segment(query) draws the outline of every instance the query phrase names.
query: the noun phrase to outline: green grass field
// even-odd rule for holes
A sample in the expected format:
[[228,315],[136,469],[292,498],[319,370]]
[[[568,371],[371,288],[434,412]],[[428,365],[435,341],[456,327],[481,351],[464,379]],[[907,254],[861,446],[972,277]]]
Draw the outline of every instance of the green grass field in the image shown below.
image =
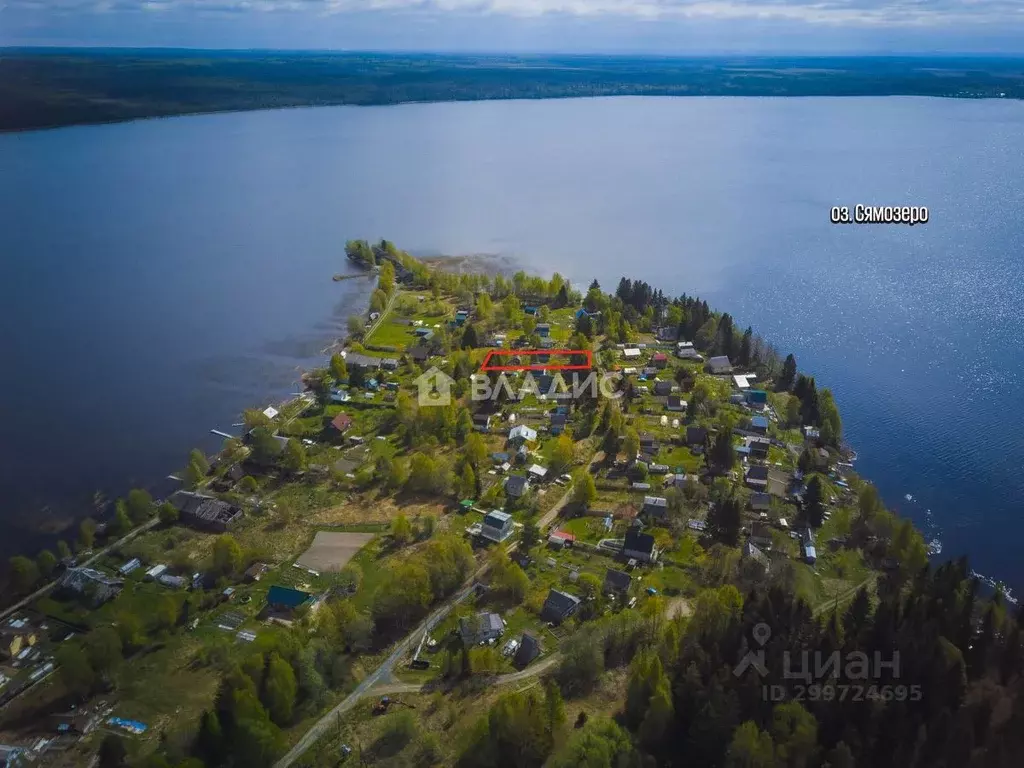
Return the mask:
[[413,326],[394,323],[386,319],[379,325],[371,335],[364,340],[367,345],[394,347],[401,350],[415,345],[417,338],[413,331]]

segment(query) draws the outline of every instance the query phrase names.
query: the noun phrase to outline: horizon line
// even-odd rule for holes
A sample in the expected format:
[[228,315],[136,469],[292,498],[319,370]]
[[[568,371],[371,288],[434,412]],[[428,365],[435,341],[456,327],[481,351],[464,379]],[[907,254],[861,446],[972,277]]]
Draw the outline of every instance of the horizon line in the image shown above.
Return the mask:
[[734,51],[681,53],[606,51],[472,50],[426,49],[334,48],[216,47],[66,44],[18,45],[0,45],[0,54],[9,51],[120,51],[246,53],[362,55],[482,57],[495,58],[505,57],[628,58],[673,60],[687,59],[746,58],[777,59],[782,58],[821,59],[855,58],[860,59],[913,58],[940,59],[970,58],[1009,59],[1024,59],[1024,51],[969,51],[947,52],[897,51],[884,52],[848,50],[828,52],[790,51]]

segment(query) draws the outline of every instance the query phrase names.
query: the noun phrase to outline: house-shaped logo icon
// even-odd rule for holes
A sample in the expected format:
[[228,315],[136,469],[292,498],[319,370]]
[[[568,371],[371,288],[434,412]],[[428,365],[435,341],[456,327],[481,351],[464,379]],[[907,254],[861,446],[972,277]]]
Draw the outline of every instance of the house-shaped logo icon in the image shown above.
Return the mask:
[[413,380],[418,389],[418,402],[420,406],[445,406],[451,403],[451,387],[454,381],[451,377],[436,367],[432,367]]

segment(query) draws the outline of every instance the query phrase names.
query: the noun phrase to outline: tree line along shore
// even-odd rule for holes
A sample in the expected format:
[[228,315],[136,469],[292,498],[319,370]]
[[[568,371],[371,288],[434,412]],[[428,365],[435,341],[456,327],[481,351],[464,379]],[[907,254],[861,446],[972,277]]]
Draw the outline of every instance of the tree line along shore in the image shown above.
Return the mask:
[[[194,450],[179,473],[183,488],[162,501],[139,489],[115,503],[112,518],[81,523],[76,540],[33,558],[12,558],[9,602],[56,583],[5,618],[0,741],[45,764],[174,767],[290,765],[633,766],[690,764],[735,766],[1018,765],[1022,750],[1021,615],[997,594],[984,598],[964,559],[933,567],[919,532],[885,507],[873,485],[856,475],[833,394],[757,334],[694,296],[669,297],[640,279],[579,290],[560,276],[456,274],[425,265],[389,242],[350,241],[345,254],[377,277],[367,316],[352,317],[346,346],[304,377],[307,393],[283,406],[245,411],[243,432],[212,458]],[[510,368],[537,357],[544,371],[479,371],[494,350]],[[574,387],[591,372],[609,379],[609,390]],[[592,370],[557,372],[589,351]]]
[[0,53],[0,131],[14,131],[190,114],[304,106],[393,104],[421,102],[616,96],[873,96],[906,95],[960,98],[1023,98],[1024,61],[1005,57],[707,57],[521,56],[297,52],[183,51],[112,49],[9,48]]

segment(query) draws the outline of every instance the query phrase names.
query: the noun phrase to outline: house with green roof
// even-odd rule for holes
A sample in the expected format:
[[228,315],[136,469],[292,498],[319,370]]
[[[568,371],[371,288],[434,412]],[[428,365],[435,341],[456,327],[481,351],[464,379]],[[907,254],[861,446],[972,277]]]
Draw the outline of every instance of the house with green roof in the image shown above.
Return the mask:
[[274,584],[267,593],[267,605],[271,611],[280,614],[292,615],[299,608],[306,605],[311,605],[315,602],[313,595],[298,589]]

